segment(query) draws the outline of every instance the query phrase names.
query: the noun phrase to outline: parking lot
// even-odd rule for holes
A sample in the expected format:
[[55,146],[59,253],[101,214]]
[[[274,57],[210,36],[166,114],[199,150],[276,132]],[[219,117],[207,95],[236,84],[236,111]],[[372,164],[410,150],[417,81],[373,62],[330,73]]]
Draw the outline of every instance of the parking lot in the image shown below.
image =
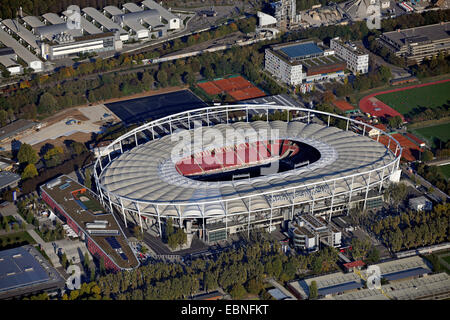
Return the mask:
[[[90,140],[93,133],[102,131],[102,127],[107,121],[117,122],[119,119],[103,105],[96,105],[67,110],[55,116],[48,119],[44,122],[39,130],[28,132],[26,134],[17,136],[16,140],[32,145],[35,149],[39,151],[40,147],[46,143],[51,143],[55,145],[59,145],[63,142],[56,139],[62,138],[62,140],[69,139],[73,139],[82,142]],[[7,151],[11,150],[11,143],[6,143],[1,146]]]

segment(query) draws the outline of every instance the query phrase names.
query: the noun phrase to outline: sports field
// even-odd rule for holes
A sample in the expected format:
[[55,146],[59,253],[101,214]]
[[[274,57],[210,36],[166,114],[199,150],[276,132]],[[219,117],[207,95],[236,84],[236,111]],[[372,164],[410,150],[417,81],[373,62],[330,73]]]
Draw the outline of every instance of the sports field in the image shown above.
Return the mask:
[[376,96],[379,100],[383,102],[400,113],[406,115],[410,112],[419,107],[434,108],[441,106],[450,100],[450,82],[448,81],[431,85],[416,87],[410,89],[382,94]]
[[446,124],[442,124],[434,126],[427,127],[415,129],[412,131],[428,141],[430,143],[434,144],[434,137],[438,138],[439,139],[444,142],[448,141],[450,138],[450,123],[444,123]]
[[[446,165],[440,166],[438,166],[438,170],[443,174],[441,175],[444,175],[446,179],[449,179],[450,177],[450,164]],[[449,257],[450,259],[450,256]],[[450,261],[449,262],[450,264]]]

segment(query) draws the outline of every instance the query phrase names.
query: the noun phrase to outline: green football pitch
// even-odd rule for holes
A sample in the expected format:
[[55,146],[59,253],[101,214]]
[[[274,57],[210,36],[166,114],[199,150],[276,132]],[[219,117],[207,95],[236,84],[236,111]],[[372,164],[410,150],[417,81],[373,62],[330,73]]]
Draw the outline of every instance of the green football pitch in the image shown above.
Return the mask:
[[388,105],[400,113],[404,115],[419,107],[434,108],[441,106],[450,101],[450,82],[444,82],[446,83],[441,83],[418,88],[415,88],[378,95],[375,97]]
[[434,145],[434,137],[438,138],[439,139],[444,142],[448,141],[450,138],[450,123],[444,123],[446,124],[442,124],[428,127],[420,128],[412,130],[415,133],[424,138],[430,143]]

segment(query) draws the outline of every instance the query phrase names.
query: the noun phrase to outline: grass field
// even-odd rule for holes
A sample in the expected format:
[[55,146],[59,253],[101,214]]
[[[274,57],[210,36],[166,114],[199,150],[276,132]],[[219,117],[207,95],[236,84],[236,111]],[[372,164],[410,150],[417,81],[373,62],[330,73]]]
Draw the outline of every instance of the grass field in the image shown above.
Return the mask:
[[11,234],[0,236],[0,249],[7,249],[25,245],[28,244],[33,244],[37,243],[35,241],[26,231],[21,231],[23,232],[18,232]]
[[388,93],[386,94],[378,95],[375,97],[405,116],[414,109],[420,107],[435,108],[441,106],[450,100],[450,82],[437,84],[423,87],[410,89],[402,91]]
[[446,124],[441,124],[439,125],[421,128],[419,128],[412,130],[414,133],[423,138],[433,145],[434,147],[434,137],[438,138],[439,139],[444,142],[449,140],[450,138],[450,123],[444,123]]
[[[438,170],[443,174],[441,175],[444,175],[446,179],[449,179],[450,177],[450,164],[446,165],[440,166],[438,166]],[[449,263],[450,265],[450,262]]]

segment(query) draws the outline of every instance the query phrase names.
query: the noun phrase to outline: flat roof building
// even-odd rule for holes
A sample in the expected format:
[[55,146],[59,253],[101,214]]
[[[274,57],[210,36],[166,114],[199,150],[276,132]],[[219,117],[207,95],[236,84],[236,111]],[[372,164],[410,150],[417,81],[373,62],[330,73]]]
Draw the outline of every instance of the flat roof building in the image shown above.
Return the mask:
[[51,265],[43,257],[33,246],[27,245],[21,247],[0,251],[0,299],[8,299],[35,294],[44,291],[49,292],[63,289],[65,285],[65,281]]
[[294,86],[299,84],[326,80],[344,76],[343,72],[346,67],[346,62],[336,56],[334,51],[323,47],[323,44],[312,40],[307,40],[284,44],[274,45],[265,50],[265,69],[276,78],[290,85]]
[[36,56],[16,40],[4,30],[4,26],[0,28],[0,42],[6,46],[12,48],[19,57],[24,60],[28,67],[34,69],[34,71],[42,71],[43,67],[43,62]]
[[330,40],[330,48],[335,51],[336,55],[345,60],[347,64],[347,68],[355,74],[364,74],[368,72],[369,66],[369,55],[358,48],[357,48],[355,44],[351,42],[344,42],[338,37]]
[[159,4],[152,0],[146,0],[142,2],[142,7],[148,7],[146,8],[157,10],[161,17],[167,21],[169,30],[176,30],[181,28],[182,26],[182,22],[180,18],[168,10],[163,7]]
[[21,178],[19,175],[11,172],[5,171],[1,171],[0,174],[0,190],[2,190],[5,188],[9,187],[13,188],[16,187]]
[[450,22],[440,22],[442,23],[406,29],[399,29],[395,31],[387,32],[383,33],[378,40],[378,42],[399,57],[407,58],[414,63],[421,63],[424,58],[430,58],[440,53],[449,54],[450,52],[450,37],[449,32]]
[[51,207],[54,212],[64,220],[86,245],[91,254],[100,260],[103,257],[105,264],[105,268],[117,271],[123,269],[127,270],[138,267],[139,263],[125,236],[113,214],[103,207],[102,203],[98,200],[96,195],[90,190],[67,176],[64,175],[40,187],[41,195],[42,199]]
[[81,10],[85,18],[89,17],[89,21],[94,24],[97,23],[101,26],[101,30],[106,31],[119,31],[121,41],[127,41],[129,38],[129,33],[117,24],[94,8],[90,7],[86,7]]
[[8,47],[4,47],[6,48],[0,48],[0,64],[4,66],[11,74],[17,74],[22,72],[23,70],[22,66],[17,62],[17,56],[13,49]]
[[1,127],[0,128],[0,142],[3,142],[23,132],[36,126],[36,123],[30,120],[23,119],[19,119],[5,126]]

